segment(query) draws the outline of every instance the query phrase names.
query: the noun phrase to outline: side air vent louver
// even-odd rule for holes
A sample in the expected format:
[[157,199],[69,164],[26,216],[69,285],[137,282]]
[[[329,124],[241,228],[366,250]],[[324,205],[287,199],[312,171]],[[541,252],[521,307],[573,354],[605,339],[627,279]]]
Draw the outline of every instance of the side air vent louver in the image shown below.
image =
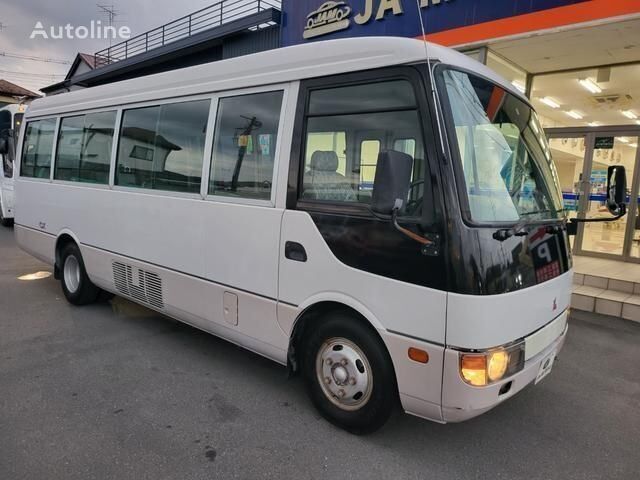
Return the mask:
[[113,262],[112,266],[115,286],[119,293],[134,299],[140,302],[160,309],[164,308],[162,284],[162,280],[159,275],[119,262]]

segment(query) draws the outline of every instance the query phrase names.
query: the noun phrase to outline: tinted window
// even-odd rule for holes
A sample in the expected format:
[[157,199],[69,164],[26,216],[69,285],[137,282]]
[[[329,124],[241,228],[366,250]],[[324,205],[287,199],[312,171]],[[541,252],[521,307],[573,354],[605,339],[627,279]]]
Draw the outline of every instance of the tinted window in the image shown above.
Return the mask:
[[119,145],[116,175],[116,184],[124,186],[195,193],[200,191],[205,139],[210,105],[210,100],[193,101],[127,110],[123,114]]
[[109,179],[110,163],[116,111],[62,118],[58,139],[54,178],[61,180],[107,184]]
[[413,89],[407,81],[399,80],[371,84],[332,88],[314,91],[310,93],[309,110],[309,115],[319,115],[395,109],[414,108],[416,103]]
[[[410,155],[414,160],[412,185],[404,214],[421,215],[424,186],[425,159],[424,146],[421,140],[420,121],[412,85],[406,81],[394,81],[348,87],[314,91],[310,95],[310,113],[306,122],[305,162],[301,197],[305,199],[336,202],[370,203],[373,189],[379,153],[395,150]],[[338,112],[318,115],[319,111]],[[321,99],[329,103],[323,105],[319,103]],[[338,99],[344,104],[337,104]]]
[[213,194],[261,199],[270,199],[272,186],[276,147],[283,92],[279,91],[224,98],[220,100],[215,134],[209,193]]
[[50,178],[50,170],[54,135],[56,119],[48,119],[28,122],[23,145],[20,175],[25,177],[46,178]]

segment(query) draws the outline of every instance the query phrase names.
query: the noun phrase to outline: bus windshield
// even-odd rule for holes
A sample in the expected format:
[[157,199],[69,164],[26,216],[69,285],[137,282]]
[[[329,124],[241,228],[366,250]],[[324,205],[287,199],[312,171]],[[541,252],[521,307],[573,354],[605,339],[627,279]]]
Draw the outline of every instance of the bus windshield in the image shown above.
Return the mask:
[[482,223],[530,221],[559,219],[563,217],[562,197],[557,173],[553,164],[547,140],[536,114],[528,104],[493,83],[465,72],[448,69],[443,72],[457,144],[472,221]]

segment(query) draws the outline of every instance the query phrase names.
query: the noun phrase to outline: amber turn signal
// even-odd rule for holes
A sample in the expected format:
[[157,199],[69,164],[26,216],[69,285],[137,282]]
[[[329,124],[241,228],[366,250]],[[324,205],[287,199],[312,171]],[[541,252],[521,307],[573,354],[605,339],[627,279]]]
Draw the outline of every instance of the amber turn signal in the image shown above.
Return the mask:
[[460,369],[462,375],[465,381],[470,384],[476,386],[483,386],[487,385],[487,375],[486,371],[487,363],[486,355],[465,354],[461,356]]
[[426,364],[429,360],[429,356],[427,352],[423,350],[412,347],[408,349],[408,355],[410,359],[416,362]]

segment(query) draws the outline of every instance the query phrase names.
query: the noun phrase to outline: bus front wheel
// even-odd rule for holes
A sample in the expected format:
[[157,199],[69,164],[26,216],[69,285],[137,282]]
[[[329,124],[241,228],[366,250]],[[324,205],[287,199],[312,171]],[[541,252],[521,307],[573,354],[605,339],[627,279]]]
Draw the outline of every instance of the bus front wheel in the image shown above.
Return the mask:
[[365,434],[374,432],[383,426],[390,416],[397,402],[397,390],[394,370],[389,356],[384,345],[376,333],[348,313],[340,312],[333,312],[323,318],[319,319],[317,327],[312,330],[303,350],[303,370],[307,391],[315,406],[323,416],[332,423],[354,434]]
[[77,245],[73,243],[69,243],[63,249],[61,253],[60,278],[64,295],[69,302],[75,305],[84,305],[92,303],[96,301],[100,293],[100,289],[91,282],[86,272],[81,253]]

